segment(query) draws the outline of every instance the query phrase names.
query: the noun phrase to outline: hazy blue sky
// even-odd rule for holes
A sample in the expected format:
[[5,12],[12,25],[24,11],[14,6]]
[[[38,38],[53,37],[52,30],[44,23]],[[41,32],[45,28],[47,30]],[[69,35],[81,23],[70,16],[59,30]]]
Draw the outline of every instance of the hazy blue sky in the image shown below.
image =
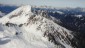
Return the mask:
[[19,5],[24,4],[35,5],[39,6],[44,5],[56,7],[84,7],[85,9],[85,0],[0,0],[0,3],[5,4],[12,4]]

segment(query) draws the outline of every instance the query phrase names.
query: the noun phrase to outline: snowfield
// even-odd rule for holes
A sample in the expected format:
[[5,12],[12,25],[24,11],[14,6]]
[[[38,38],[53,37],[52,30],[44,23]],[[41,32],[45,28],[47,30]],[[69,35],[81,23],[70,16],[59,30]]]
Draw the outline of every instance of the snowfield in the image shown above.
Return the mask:
[[[7,15],[1,18],[0,19],[0,48],[74,48],[71,43],[71,40],[74,38],[72,34],[71,33],[73,32],[66,29],[63,27],[62,27],[56,23],[52,20],[52,17],[49,17],[48,19],[47,15],[43,15],[45,16],[38,14],[34,14],[36,13],[31,12],[31,6],[28,5],[20,7]],[[59,13],[61,13],[60,11]]]

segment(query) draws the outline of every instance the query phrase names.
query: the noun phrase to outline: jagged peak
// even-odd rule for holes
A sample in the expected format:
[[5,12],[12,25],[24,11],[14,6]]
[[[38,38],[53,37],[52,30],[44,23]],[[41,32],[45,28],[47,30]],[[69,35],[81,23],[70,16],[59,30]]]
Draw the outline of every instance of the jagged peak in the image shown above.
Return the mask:
[[31,6],[29,5],[26,5],[22,6],[16,9],[7,15],[6,16],[10,17],[14,16],[18,16],[24,14],[24,15],[30,13],[31,11]]
[[[2,18],[1,17],[0,22],[3,22],[3,24],[11,20],[15,20],[12,22],[16,21],[15,22],[18,20],[22,20],[25,18],[25,19],[28,18],[24,16],[29,15],[27,16],[31,15],[31,6],[29,5],[25,5],[23,6],[22,6],[16,9]],[[16,17],[16,18],[15,19],[15,17]],[[22,21],[22,22],[23,22],[24,21]]]
[[30,5],[26,5],[21,7],[20,7],[23,12],[26,13],[31,12],[31,6]]

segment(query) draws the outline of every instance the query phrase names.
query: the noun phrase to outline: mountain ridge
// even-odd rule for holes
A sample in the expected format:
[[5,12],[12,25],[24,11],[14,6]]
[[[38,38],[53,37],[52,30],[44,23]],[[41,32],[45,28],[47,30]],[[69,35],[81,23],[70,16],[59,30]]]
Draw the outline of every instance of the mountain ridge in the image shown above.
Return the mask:
[[[0,46],[1,48],[5,48],[6,47],[7,48],[7,45],[9,45],[9,46],[8,48],[11,47],[12,48],[11,46],[15,47],[13,48],[18,48],[16,47],[21,48],[21,47],[24,48],[41,48],[39,47],[44,48],[76,48],[76,44],[74,38],[75,38],[72,33],[73,32],[57,24],[59,21],[60,23],[60,21],[52,17],[49,17],[46,12],[42,11],[40,12],[42,13],[38,12],[38,14],[37,14],[33,12],[31,12],[31,6],[28,5],[24,6],[23,6],[15,10],[9,14],[5,16],[0,19],[0,24],[2,25],[0,25],[3,30],[3,32],[0,31],[3,35],[3,37],[1,37],[0,42],[3,41],[7,40],[6,41],[8,42],[3,43],[6,45],[1,45],[5,47],[3,47]],[[55,23],[54,20],[57,20]],[[5,40],[3,40],[1,39],[5,39]],[[8,38],[6,39],[4,38]],[[72,44],[73,43],[75,44]]]

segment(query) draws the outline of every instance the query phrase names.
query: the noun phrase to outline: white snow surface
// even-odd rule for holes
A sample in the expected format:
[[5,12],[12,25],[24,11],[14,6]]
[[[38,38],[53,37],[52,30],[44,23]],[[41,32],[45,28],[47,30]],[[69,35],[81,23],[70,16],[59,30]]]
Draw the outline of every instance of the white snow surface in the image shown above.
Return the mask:
[[84,16],[80,15],[75,15],[75,17],[76,17],[80,18]]
[[57,13],[61,14],[65,14],[63,12],[59,11],[57,11]]
[[[59,37],[57,36],[56,34],[55,37],[56,41],[57,41],[64,46],[65,46],[65,48],[72,48],[72,46],[71,45],[66,43],[68,41],[66,41],[62,38],[61,39],[59,38],[60,37],[62,36],[65,38],[67,37],[65,36],[70,36],[70,38],[74,38],[73,37],[71,33],[72,32],[68,30],[63,27],[62,27],[59,25],[55,23],[51,20],[42,16],[39,15],[33,16],[33,13],[31,11],[31,6],[28,5],[24,6],[23,6],[15,10],[9,14],[5,16],[2,18],[0,18],[0,48],[64,48],[62,47],[59,45],[55,45],[53,42],[49,41],[47,40],[49,40],[47,36],[44,36],[45,31],[46,32],[49,33],[47,32],[52,33],[56,32],[54,33],[58,34],[57,33],[61,34],[59,35]],[[6,26],[5,24],[8,23],[13,23],[9,26]],[[23,24],[20,28],[19,25],[21,24]],[[52,30],[52,26],[54,29],[55,30]]]

